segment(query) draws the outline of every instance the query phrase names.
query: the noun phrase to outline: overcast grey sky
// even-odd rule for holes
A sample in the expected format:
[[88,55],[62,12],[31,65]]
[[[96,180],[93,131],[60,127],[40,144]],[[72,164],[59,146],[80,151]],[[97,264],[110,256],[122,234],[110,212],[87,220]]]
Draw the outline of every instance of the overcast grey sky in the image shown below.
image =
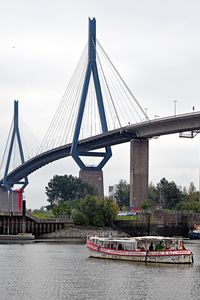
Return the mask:
[[[35,135],[41,140],[45,133],[62,97],[84,47],[87,41],[88,27],[88,17],[95,17],[97,22],[97,37],[143,108],[147,108],[148,117],[153,118],[157,115],[161,117],[174,115],[174,100],[178,101],[176,106],[177,114],[191,112],[194,105],[196,111],[200,111],[200,81],[200,2],[196,0],[185,1],[173,0],[169,1],[151,0],[126,0],[122,1],[114,0],[71,1],[31,0],[0,0],[0,106],[1,110],[0,127],[1,142],[0,147],[0,155],[2,156],[13,115],[13,100],[18,98],[20,107],[20,115]],[[200,161],[200,135],[193,139],[180,139],[177,134],[161,138],[150,140],[150,172],[149,180],[156,184],[163,176],[169,181],[173,180],[179,185],[188,186],[192,180],[198,189]],[[28,177],[30,183],[25,192],[28,207],[36,208],[46,204],[45,187],[54,174],[71,174],[78,176],[79,169],[70,157],[43,167]],[[121,178],[129,181],[129,144],[113,146],[113,156],[104,168],[104,181],[105,193],[108,194],[108,185],[117,184]]]

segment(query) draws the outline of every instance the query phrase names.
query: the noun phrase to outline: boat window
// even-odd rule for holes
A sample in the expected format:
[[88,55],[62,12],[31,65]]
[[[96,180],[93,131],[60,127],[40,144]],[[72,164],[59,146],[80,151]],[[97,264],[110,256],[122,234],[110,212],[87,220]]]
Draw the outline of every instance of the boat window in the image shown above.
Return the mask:
[[178,247],[178,241],[172,240],[174,241],[170,241],[170,245],[171,249],[177,249]]
[[175,241],[169,240],[165,240],[164,245],[165,249],[168,249],[166,250],[171,249],[176,249],[177,246],[176,245]]
[[138,241],[137,245],[137,249],[144,250],[146,249],[144,241]]
[[124,250],[130,251],[131,250],[135,250],[135,244],[134,244],[130,242],[128,243],[124,243]]
[[105,248],[110,248],[110,242],[106,241],[104,245]]
[[101,240],[97,240],[97,245],[102,246],[103,246],[103,241]]

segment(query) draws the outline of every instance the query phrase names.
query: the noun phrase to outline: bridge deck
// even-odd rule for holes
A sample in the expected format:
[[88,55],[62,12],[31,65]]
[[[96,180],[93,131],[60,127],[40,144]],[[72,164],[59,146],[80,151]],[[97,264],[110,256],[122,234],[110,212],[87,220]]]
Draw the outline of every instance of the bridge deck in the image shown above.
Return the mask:
[[[122,143],[126,143],[133,139],[148,139],[159,136],[195,130],[200,130],[200,112],[193,113],[182,115],[178,115],[171,117],[150,120],[132,125],[127,126],[107,132],[108,133],[101,134],[79,141],[78,148],[80,151],[85,150],[94,150]],[[7,179],[10,184],[13,185],[17,182],[30,174],[36,170],[44,166],[49,163],[54,161],[65,157],[70,156],[71,144],[67,144],[45,152],[38,155],[32,158],[9,173]],[[3,179],[1,179],[0,184],[3,184]]]

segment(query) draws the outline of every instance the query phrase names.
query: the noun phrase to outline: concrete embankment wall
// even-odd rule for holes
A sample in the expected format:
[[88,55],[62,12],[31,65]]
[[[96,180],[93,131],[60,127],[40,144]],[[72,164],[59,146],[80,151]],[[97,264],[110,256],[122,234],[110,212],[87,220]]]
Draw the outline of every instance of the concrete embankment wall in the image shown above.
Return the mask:
[[[37,237],[39,237],[45,234],[63,229],[65,226],[66,222],[62,221],[44,220],[39,220],[34,218],[30,216],[26,216],[25,225],[25,232],[30,233],[31,233]],[[0,234],[8,235],[9,234],[15,234],[13,235],[24,232],[23,231],[23,217],[21,216],[16,216],[0,215]]]
[[[91,229],[83,227],[73,226],[72,220],[43,220],[37,219],[27,213],[25,220],[25,232],[31,233],[37,237],[54,238],[84,238],[88,235],[101,234],[106,234],[119,235],[120,232],[133,236],[150,235],[160,235],[169,236],[180,235],[186,237],[194,224],[200,224],[200,214],[189,211],[190,212],[164,211],[157,211],[153,212],[149,211],[144,211],[136,215],[132,221],[115,221],[113,229],[107,230],[101,228]],[[23,216],[18,216],[0,215],[0,234],[17,234],[23,232]]]
[[[36,238],[61,239],[76,239],[85,240],[88,235],[95,235],[107,236],[111,235],[114,236],[121,234],[111,228],[107,229],[103,228],[87,228],[83,226],[74,226],[71,220],[56,220],[58,221],[50,220],[41,220],[34,217],[30,215],[27,215],[25,221],[25,229],[24,227],[26,233],[32,233]],[[16,216],[0,215],[0,234],[7,235],[15,235],[23,232],[23,216]]]
[[169,236],[180,235],[186,237],[189,231],[193,226],[195,224],[200,224],[200,214],[192,211],[167,211],[162,210],[158,211],[144,211],[140,213],[133,217],[133,220],[127,221],[114,221],[117,228],[123,231],[132,236],[149,235],[160,235]]
[[171,226],[150,224],[143,224],[137,223],[130,221],[117,221],[115,223],[118,229],[118,230],[122,231],[131,236],[137,236],[154,235],[159,236],[157,235],[164,236],[180,236],[187,237],[189,231],[189,227],[184,225]]

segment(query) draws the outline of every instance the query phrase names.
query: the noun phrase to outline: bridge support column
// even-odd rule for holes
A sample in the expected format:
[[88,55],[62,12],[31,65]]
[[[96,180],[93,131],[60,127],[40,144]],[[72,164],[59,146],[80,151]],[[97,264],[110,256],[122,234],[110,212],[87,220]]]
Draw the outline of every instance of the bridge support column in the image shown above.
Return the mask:
[[137,139],[139,140],[131,140],[130,145],[130,206],[136,208],[140,208],[142,204],[142,203],[148,199],[148,179],[149,151],[149,141],[147,140]]
[[79,173],[79,178],[91,185],[95,187],[97,191],[97,195],[99,198],[103,198],[104,196],[103,179],[103,171],[101,170],[80,170]]
[[23,200],[22,203],[22,233],[26,233],[26,200]]

